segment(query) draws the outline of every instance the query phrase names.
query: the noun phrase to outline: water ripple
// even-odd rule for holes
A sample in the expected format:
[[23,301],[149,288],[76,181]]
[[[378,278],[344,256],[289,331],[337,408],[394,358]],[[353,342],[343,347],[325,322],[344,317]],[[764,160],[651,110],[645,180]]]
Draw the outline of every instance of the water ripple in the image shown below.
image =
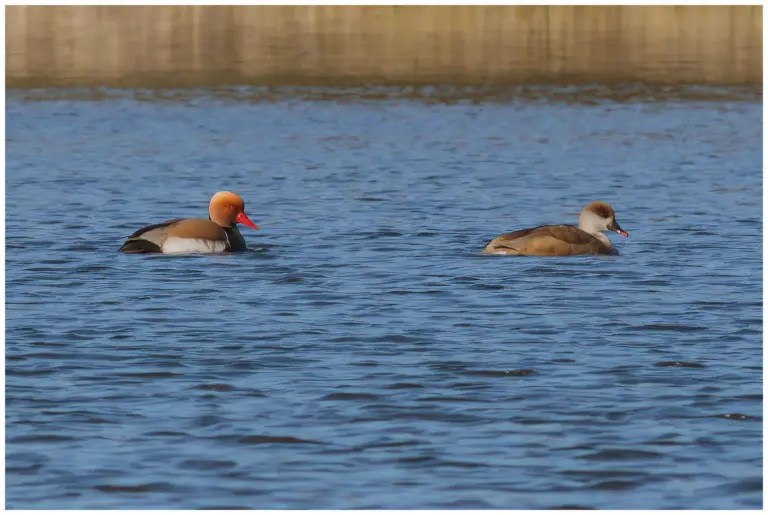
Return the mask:
[[[447,86],[401,95],[383,88],[374,98],[363,90],[278,92],[248,89],[179,92],[115,91],[92,100],[85,91],[41,91],[9,97],[6,109],[6,491],[10,509],[759,509],[762,505],[762,159],[762,103],[758,96],[679,96],[672,90],[650,101],[642,88],[617,100],[592,91],[593,102],[575,102],[575,92],[529,88],[446,96]],[[123,238],[144,224],[179,216],[204,216],[211,192],[224,189],[240,192],[259,231],[243,230],[251,252],[218,256],[127,256],[116,252]],[[581,207],[594,198],[611,202],[630,239],[610,237],[621,255],[541,259],[481,255],[483,244],[499,233],[547,223],[575,223]]]

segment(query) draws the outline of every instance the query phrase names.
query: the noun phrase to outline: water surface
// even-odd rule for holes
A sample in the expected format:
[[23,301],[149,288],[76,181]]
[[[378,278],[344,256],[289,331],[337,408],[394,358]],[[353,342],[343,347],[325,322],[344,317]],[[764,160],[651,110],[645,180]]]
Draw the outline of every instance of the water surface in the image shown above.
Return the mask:
[[[762,505],[762,254],[761,98],[563,101],[521,98],[426,101],[422,98],[226,97],[210,92],[150,95],[129,91],[100,96],[10,94],[7,105],[6,248],[6,482],[9,509],[204,508],[530,508],[759,509]],[[137,227],[178,216],[205,216],[210,194],[224,188],[240,193],[260,231],[242,229],[252,251],[235,255],[178,257],[121,255],[115,249]],[[610,235],[621,255],[548,259],[481,255],[484,244],[499,233],[546,223],[575,223],[581,207],[595,198],[611,203],[629,240]]]

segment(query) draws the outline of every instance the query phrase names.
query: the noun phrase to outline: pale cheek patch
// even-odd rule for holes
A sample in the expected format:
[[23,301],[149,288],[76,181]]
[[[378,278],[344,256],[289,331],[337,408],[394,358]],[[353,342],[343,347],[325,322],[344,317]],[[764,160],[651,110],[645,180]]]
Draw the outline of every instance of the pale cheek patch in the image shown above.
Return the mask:
[[189,253],[216,253],[226,251],[226,241],[218,240],[210,240],[190,238],[185,238],[171,237],[164,242],[162,249],[164,254]]

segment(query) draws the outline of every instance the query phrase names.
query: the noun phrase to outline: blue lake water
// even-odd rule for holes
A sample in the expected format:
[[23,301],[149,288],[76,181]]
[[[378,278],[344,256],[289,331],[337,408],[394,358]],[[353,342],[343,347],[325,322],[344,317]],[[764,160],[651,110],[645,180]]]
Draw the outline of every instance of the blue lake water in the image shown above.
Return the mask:
[[[627,101],[499,99],[433,102],[418,98],[225,97],[214,92],[156,96],[127,91],[101,96],[8,94],[6,118],[6,506],[19,509],[212,508],[531,508],[760,509],[762,501],[762,98]],[[259,231],[242,228],[250,253],[184,257],[124,255],[115,251],[135,228],[174,217],[205,217],[211,193],[225,188],[239,193]],[[484,244],[499,233],[550,223],[576,223],[580,209],[593,199],[609,202],[629,239],[609,235],[621,255],[544,258],[481,255]]]

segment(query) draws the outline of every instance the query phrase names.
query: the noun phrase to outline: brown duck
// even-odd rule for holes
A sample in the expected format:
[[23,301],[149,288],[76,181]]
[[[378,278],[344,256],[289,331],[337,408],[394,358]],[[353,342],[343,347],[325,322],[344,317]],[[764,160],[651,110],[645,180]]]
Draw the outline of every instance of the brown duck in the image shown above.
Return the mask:
[[247,250],[246,242],[235,224],[239,223],[258,230],[258,226],[251,221],[245,213],[244,200],[234,192],[222,191],[213,195],[209,204],[209,219],[195,218],[184,219],[179,218],[144,227],[131,234],[118,251],[126,253],[165,253],[163,254],[234,252]]
[[614,250],[608,238],[604,235],[602,231],[614,231],[625,237],[630,236],[616,223],[615,213],[612,207],[605,202],[595,201],[587,205],[580,214],[578,227],[567,225],[549,225],[517,231],[499,236],[490,241],[484,249],[483,253],[538,256],[562,256],[592,254],[613,254]]

